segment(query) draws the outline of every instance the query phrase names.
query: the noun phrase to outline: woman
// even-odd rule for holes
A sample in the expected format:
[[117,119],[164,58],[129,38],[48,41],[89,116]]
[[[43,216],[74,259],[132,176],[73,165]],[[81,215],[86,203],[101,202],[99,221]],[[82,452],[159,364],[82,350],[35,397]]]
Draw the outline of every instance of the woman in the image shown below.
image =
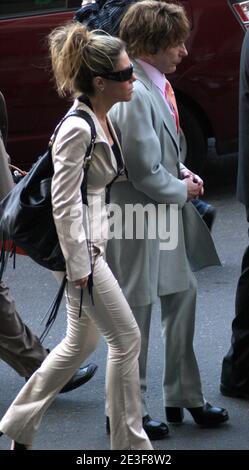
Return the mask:
[[[94,32],[89,32],[84,26],[74,23],[54,30],[49,38],[53,70],[59,94],[71,93],[76,97],[73,108],[85,110],[94,121],[97,135],[87,178],[87,211],[82,202],[81,185],[84,175],[84,158],[91,139],[91,129],[84,119],[72,116],[65,120],[60,128],[53,145],[54,176],[52,183],[52,200],[54,219],[60,243],[65,259],[68,284],[66,291],[68,322],[66,337],[49,355],[23,388],[1,421],[0,430],[12,438],[12,449],[17,450],[30,448],[36,431],[48,406],[84,359],[95,350],[99,337],[99,330],[109,345],[106,382],[108,400],[110,408],[111,449],[153,449],[142,426],[138,365],[140,346],[140,333],[131,311],[117,282],[104,259],[105,245],[104,234],[107,229],[107,219],[105,209],[106,186],[122,172],[123,161],[119,144],[107,113],[115,102],[131,100],[134,79],[133,69],[121,40]],[[81,222],[87,218],[86,231]],[[62,278],[65,273],[60,273],[56,276]],[[90,287],[93,280],[92,293]]]

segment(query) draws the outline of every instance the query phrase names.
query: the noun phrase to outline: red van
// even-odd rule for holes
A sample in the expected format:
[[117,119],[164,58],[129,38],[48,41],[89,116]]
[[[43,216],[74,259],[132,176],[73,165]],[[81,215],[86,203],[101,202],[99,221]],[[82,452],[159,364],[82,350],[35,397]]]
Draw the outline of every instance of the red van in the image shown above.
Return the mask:
[[178,67],[172,82],[174,86],[180,111],[181,123],[187,142],[187,164],[195,170],[200,171],[204,164],[207,153],[207,138],[214,136],[218,155],[237,151],[238,119],[238,96],[240,51],[244,33],[244,29],[233,13],[231,5],[236,6],[243,4],[249,7],[249,1],[243,2],[229,2],[225,0],[186,0],[182,2],[188,13],[192,25],[191,34],[186,44],[189,54]]
[[[191,34],[187,44],[189,55],[178,68],[172,80],[179,104],[181,124],[186,137],[188,153],[187,160],[192,168],[199,171],[206,159],[207,137],[214,137],[218,153],[234,152],[237,148],[237,123],[239,63],[240,51],[244,33],[243,24],[246,24],[249,1],[240,2],[223,0],[182,0],[191,21]],[[46,36],[52,28],[73,18],[75,10],[80,7],[81,0],[0,0],[0,88],[6,99],[9,117],[9,128],[8,151],[17,165],[28,168],[32,162],[45,148],[49,137],[58,121],[70,104],[57,96],[51,77],[47,55]]]

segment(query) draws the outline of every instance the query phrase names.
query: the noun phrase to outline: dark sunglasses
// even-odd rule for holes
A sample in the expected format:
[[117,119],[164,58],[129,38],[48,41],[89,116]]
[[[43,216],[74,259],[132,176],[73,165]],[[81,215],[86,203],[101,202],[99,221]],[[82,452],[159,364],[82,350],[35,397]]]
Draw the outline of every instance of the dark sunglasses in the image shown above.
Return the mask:
[[124,82],[130,80],[133,74],[133,64],[130,64],[130,66],[120,71],[115,71],[101,76],[106,79],[115,81],[120,82]]

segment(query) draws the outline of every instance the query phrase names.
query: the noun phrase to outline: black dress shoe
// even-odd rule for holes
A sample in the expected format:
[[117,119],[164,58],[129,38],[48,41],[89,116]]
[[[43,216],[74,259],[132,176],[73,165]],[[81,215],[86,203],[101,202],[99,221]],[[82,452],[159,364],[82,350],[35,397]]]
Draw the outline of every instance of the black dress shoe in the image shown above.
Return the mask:
[[184,416],[184,410],[183,408],[173,407],[166,407],[165,409],[166,417],[167,421],[174,424],[180,424],[183,422]]
[[149,415],[147,415],[143,417],[143,427],[148,436],[150,440],[155,440],[164,439],[168,434],[169,433],[169,429],[167,425],[163,422],[161,422],[157,420],[152,419]]
[[[168,435],[169,431],[168,426],[164,423],[157,420],[153,420],[149,415],[147,415],[142,418],[143,423],[143,427],[150,440],[158,440],[163,439]],[[109,417],[106,417],[106,430],[107,434],[110,434],[110,424]]]
[[234,398],[237,398],[249,400],[249,391],[244,390],[240,389],[228,388],[221,384],[220,386],[220,390],[222,394],[222,395]]
[[66,393],[71,391],[88,382],[95,374],[97,370],[98,366],[94,364],[90,364],[78,369],[67,383],[61,390],[60,393]]
[[[211,406],[209,403],[205,403],[202,407],[191,408],[187,408],[187,409],[196,423],[202,427],[215,427],[223,423],[229,419],[228,411],[223,408]],[[168,422],[177,423],[181,423],[184,417],[183,408],[173,407],[166,407],[166,415]]]
[[[66,393],[71,391],[88,382],[95,374],[97,370],[98,366],[94,364],[89,364],[85,366],[80,368],[76,371],[72,377],[65,385],[61,390],[59,393]],[[25,377],[25,380],[27,381],[31,378],[29,377]]]

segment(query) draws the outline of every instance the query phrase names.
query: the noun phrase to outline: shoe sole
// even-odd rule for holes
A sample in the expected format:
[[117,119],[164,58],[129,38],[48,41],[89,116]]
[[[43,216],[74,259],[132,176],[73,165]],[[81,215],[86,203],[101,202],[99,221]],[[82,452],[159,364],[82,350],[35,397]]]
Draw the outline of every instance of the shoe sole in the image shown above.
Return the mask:
[[197,423],[196,421],[196,424],[202,428],[215,428],[221,425],[227,421],[229,420],[229,415],[225,416],[224,415],[223,419],[222,419],[218,422],[214,422],[209,424],[205,424]]
[[[229,416],[224,416],[223,419],[218,422],[214,423],[207,424],[203,424],[199,423],[194,420],[194,423],[199,426],[203,428],[212,428],[217,427],[225,422],[229,419]],[[169,419],[167,419],[167,422],[174,426],[179,426],[185,423],[183,422],[185,421],[169,421]]]
[[147,435],[151,441],[157,440],[161,440],[166,438],[167,436],[168,438],[169,433],[168,431],[164,433],[157,433],[159,434],[154,433],[152,434],[149,432],[144,428],[145,431]]

